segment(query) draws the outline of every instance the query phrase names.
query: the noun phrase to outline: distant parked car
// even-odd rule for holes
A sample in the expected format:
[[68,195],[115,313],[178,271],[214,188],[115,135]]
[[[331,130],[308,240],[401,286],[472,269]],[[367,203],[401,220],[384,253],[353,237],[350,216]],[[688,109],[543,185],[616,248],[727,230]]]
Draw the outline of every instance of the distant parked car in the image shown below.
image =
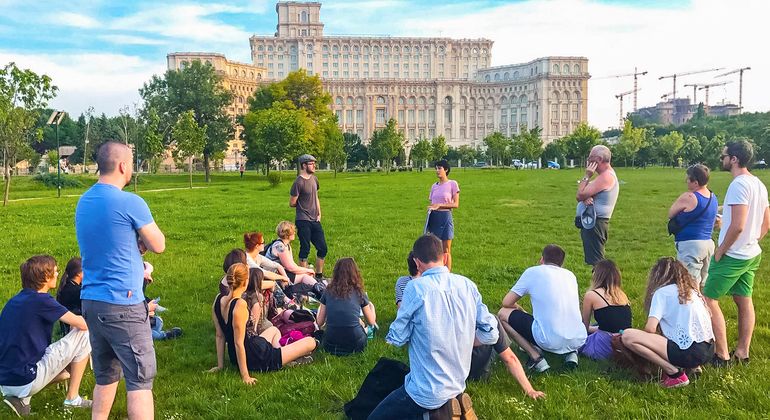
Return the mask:
[[767,165],[765,160],[763,158],[755,163],[754,167],[758,169],[763,169],[767,168]]
[[517,169],[519,169],[523,168],[524,165],[520,159],[513,159],[511,165],[513,167]]
[[525,167],[528,168],[532,169],[536,169],[538,166],[537,162],[536,161],[532,161],[527,163],[526,163]]
[[552,161],[548,161],[547,164],[547,168],[550,169],[560,169],[560,166],[558,162]]
[[477,168],[483,168],[488,167],[488,165],[487,163],[483,161],[478,161],[480,162],[476,162],[473,166]]

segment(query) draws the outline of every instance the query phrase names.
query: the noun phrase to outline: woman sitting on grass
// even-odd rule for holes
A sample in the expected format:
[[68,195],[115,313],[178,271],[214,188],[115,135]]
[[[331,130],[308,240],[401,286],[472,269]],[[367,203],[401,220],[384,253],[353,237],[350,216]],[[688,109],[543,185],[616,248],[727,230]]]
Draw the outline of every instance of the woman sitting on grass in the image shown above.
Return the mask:
[[324,349],[331,354],[340,355],[347,355],[364,350],[367,344],[367,334],[364,323],[358,316],[362,311],[367,324],[373,329],[377,330],[375,307],[368,299],[360,272],[353,258],[342,258],[336,262],[332,279],[326,291],[321,298],[317,318],[318,326],[326,326],[322,344]]
[[[630,350],[662,368],[664,375],[660,385],[669,388],[685,386],[689,384],[689,379],[683,369],[694,369],[711,360],[714,355],[714,336],[709,312],[699,291],[698,285],[682,263],[671,257],[665,257],[658,260],[649,275],[645,306],[649,312],[649,317],[644,330],[630,329],[622,331],[622,342]],[[656,331],[659,325],[663,335],[658,335]]]
[[246,332],[247,336],[254,335],[259,335],[263,333],[273,326],[268,317],[270,302],[265,293],[274,286],[274,282],[264,280],[264,272],[258,268],[249,268],[249,278],[247,286],[243,296],[247,303],[249,310],[249,318],[246,326],[247,330]]
[[223,264],[223,270],[225,274],[221,280],[219,284],[219,293],[222,295],[227,295],[230,290],[228,285],[227,274],[231,266],[237,263],[247,264],[247,256],[245,252],[241,249],[233,249],[225,256]]
[[252,384],[256,382],[255,378],[251,377],[249,371],[257,371],[261,372],[279,370],[283,366],[300,358],[311,360],[310,354],[316,347],[316,341],[312,338],[306,337],[284,347],[279,347],[280,332],[274,327],[269,327],[260,335],[247,335],[247,324],[250,316],[247,303],[242,297],[246,290],[249,273],[247,264],[237,263],[230,267],[227,274],[228,285],[230,289],[229,295],[218,294],[212,308],[212,317],[216,332],[217,366],[208,371],[215,372],[221,370],[224,366],[224,353],[226,344],[230,363],[238,367],[243,383]]
[[[291,242],[296,238],[296,227],[290,221],[281,221],[276,228],[276,234],[280,240],[274,241],[266,252],[265,257],[270,260],[280,264],[285,269],[292,286],[303,284],[313,292],[317,298],[321,297],[325,288],[324,284],[318,282],[314,276],[315,272],[313,268],[303,267],[295,263],[291,247]],[[293,290],[301,289],[297,287],[287,287],[285,290],[288,296],[293,296]]]
[[246,252],[247,264],[250,268],[258,268],[263,270],[265,279],[273,281],[281,281],[285,284],[289,282],[289,278],[284,268],[281,264],[264,257],[261,253],[265,246],[264,237],[262,232],[249,232],[244,234],[244,244]]
[[[632,314],[628,298],[621,288],[621,275],[615,263],[610,260],[601,260],[594,267],[591,289],[584,295],[582,310],[583,321],[589,335],[584,346],[580,349],[580,353],[590,358],[597,360],[609,359],[612,354],[611,337],[624,330],[632,327]],[[592,315],[598,325],[590,325]]]

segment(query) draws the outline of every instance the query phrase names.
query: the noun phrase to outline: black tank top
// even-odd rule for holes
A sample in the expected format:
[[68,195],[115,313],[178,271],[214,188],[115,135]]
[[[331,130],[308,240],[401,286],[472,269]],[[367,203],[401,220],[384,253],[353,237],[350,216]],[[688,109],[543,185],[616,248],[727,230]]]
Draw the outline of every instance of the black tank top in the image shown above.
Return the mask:
[[609,303],[601,294],[594,290],[594,291],[609,306],[594,310],[594,317],[598,324],[600,330],[612,333],[617,333],[621,330],[631,328],[632,324],[632,313],[630,305],[610,305]]
[[[244,338],[244,348],[248,370],[253,371],[272,371],[281,369],[282,365],[281,348],[275,348],[263,337],[256,335],[250,335],[246,334]],[[233,298],[229,303],[229,314],[226,322],[221,310],[221,299],[225,296],[220,294],[217,298],[214,307],[215,314],[225,338],[229,358],[232,365],[236,367],[238,366],[234,337],[233,322],[234,311],[235,305],[240,298]]]

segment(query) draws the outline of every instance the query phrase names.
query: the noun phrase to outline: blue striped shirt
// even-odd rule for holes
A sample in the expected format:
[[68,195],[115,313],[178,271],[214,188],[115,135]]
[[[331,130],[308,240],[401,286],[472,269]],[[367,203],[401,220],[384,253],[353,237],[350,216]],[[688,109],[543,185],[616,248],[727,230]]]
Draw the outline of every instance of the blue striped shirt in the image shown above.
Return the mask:
[[425,271],[422,276],[407,283],[400,309],[386,336],[386,342],[400,347],[409,343],[410,372],[405,379],[405,391],[420,406],[427,409],[436,409],[465,390],[465,381],[469,373],[474,337],[484,344],[495,344],[498,339],[497,321],[484,304],[476,285],[470,280],[462,276],[449,273],[446,267],[440,266]]

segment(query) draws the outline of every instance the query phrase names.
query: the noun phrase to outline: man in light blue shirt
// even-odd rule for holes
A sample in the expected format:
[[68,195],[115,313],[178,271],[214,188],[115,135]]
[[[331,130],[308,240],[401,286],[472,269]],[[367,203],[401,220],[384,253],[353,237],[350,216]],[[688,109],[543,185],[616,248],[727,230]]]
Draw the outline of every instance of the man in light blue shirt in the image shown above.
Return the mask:
[[144,267],[136,239],[140,237],[148,250],[159,254],[165,250],[165,237],[156,224],[147,205],[141,197],[121,190],[131,181],[133,157],[131,149],[122,143],[108,142],[100,147],[97,156],[100,179],[79,199],[75,213],[75,229],[82,260],[84,274],[81,292],[83,316],[88,326],[95,382],[92,415],[94,420],[107,419],[114,400],[119,380],[126,379],[128,419],[152,419],[154,412],[152,386],[156,371],[156,362],[148,315],[153,309],[146,304],[142,290],[144,274]]
[[422,276],[411,281],[407,284],[401,305],[386,337],[386,342],[400,347],[409,343],[410,372],[405,379],[405,385],[394,391],[375,408],[368,419],[419,419],[427,415],[428,411],[449,406],[457,414],[457,410],[461,410],[463,416],[473,414],[470,399],[464,392],[466,379],[469,375],[474,338],[483,344],[495,344],[499,338],[496,319],[487,309],[475,284],[465,277],[449,273],[443,262],[444,254],[441,241],[432,234],[421,236],[413,245],[415,261]]

